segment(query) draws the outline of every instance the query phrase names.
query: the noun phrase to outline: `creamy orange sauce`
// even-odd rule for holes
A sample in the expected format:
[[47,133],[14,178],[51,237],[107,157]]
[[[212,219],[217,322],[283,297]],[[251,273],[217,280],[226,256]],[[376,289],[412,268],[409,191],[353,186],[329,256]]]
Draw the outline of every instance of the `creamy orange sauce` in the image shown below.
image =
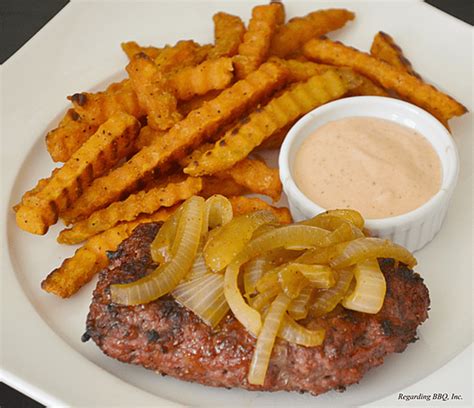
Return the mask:
[[348,117],[340,120],[329,122],[318,129],[304,141],[297,152],[293,170],[293,177],[300,190],[314,202],[325,209],[338,208],[352,208],[361,212],[364,217],[369,219],[390,217],[406,213],[421,206],[439,191],[441,184],[442,172],[440,160],[432,145],[416,131],[387,120],[370,117]]

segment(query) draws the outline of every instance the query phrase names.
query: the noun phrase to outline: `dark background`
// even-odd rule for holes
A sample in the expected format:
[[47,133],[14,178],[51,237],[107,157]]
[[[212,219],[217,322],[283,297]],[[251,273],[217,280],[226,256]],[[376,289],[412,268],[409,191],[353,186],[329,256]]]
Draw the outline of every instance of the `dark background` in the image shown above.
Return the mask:
[[[1,0],[0,7],[0,19],[1,17],[0,32],[1,43],[0,52],[0,65],[4,62],[22,46],[69,2],[65,0],[43,0],[39,1],[29,0]],[[472,25],[474,24],[474,2],[471,0],[428,0],[426,2]],[[42,407],[42,405],[16,391],[5,384],[0,383],[0,407],[5,408],[15,407],[16,408],[25,408]]]

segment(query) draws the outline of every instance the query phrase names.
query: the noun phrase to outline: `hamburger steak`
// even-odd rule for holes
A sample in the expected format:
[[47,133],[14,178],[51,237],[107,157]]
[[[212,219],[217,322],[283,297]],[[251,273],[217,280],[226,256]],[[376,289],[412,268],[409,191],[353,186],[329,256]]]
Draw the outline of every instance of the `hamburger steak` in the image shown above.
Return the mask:
[[429,306],[429,293],[421,277],[403,265],[396,267],[393,260],[381,260],[380,264],[387,283],[387,292],[383,307],[379,313],[372,315],[347,310],[339,306],[328,315],[308,322],[308,328],[323,327],[327,330],[323,346],[308,348],[277,339],[263,387],[248,384],[247,376],[256,341],[230,313],[226,316],[214,330],[201,321],[194,313],[183,307],[168,296],[144,305],[134,306],[119,306],[110,301],[109,284],[131,282],[143,276],[155,267],[150,254],[150,245],[159,228],[159,224],[151,223],[138,226],[132,235],[120,245],[117,251],[109,254],[110,265],[100,273],[87,320],[87,326],[83,341],[91,338],[107,355],[123,362],[136,364],[179,379],[219,387],[239,387],[251,390],[275,391],[280,390],[307,392],[317,395],[332,389],[344,390],[346,386],[358,382],[370,368],[380,365],[387,354],[394,352],[403,352],[408,344],[417,340],[416,329],[426,319]]

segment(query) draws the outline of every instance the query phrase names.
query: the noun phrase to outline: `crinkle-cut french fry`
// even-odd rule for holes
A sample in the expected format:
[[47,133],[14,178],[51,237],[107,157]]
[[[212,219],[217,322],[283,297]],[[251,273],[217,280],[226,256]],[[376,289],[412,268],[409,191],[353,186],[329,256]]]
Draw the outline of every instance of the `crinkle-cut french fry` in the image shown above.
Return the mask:
[[200,45],[191,40],[177,42],[174,46],[165,46],[160,53],[155,59],[154,61],[161,73],[169,73],[181,69],[187,66],[192,66],[201,63],[207,56],[210,50],[211,46],[207,45],[200,46]]
[[138,182],[157,168],[160,168],[183,157],[193,148],[203,143],[215,133],[222,126],[231,122],[257,103],[270,92],[280,87],[285,83],[287,76],[287,71],[275,64],[266,63],[244,80],[240,81],[223,91],[215,98],[206,103],[199,109],[193,111],[183,120],[177,124],[164,136],[149,146],[145,147],[136,154],[130,160],[103,177],[96,179],[92,184],[64,215],[71,221],[76,220],[106,206],[132,190]]
[[340,65],[349,67],[381,85],[388,90],[393,90],[402,98],[426,110],[438,118],[447,120],[453,117],[463,115],[467,110],[464,106],[451,97],[438,90],[434,87],[425,83],[419,79],[388,64],[370,55],[340,43],[327,40],[313,39],[304,45],[304,54],[310,59],[334,65]]
[[184,68],[169,77],[166,83],[173,92],[177,99],[182,100],[188,100],[197,95],[203,95],[210,91],[223,89],[229,85],[233,77],[233,67],[231,58],[221,58],[205,61],[197,66]]
[[361,82],[359,85],[347,91],[347,96],[390,96],[390,94],[383,88],[376,84],[368,78],[362,75],[355,73],[352,69],[348,68],[341,68],[341,70],[345,70],[350,71],[356,75]]
[[254,150],[258,151],[265,150],[270,150],[279,149],[284,141],[288,133],[294,122],[293,122],[288,125],[272,134],[269,138],[263,141],[261,145],[260,145]]
[[206,176],[202,178],[203,182],[203,189],[200,194],[202,196],[206,198],[216,194],[222,195],[228,197],[238,196],[251,193],[248,189],[241,185],[235,182],[235,180],[231,177],[218,174],[214,176]]
[[185,168],[184,172],[194,176],[211,174],[228,169],[244,158],[255,148],[277,131],[283,128],[314,108],[329,101],[340,97],[346,93],[348,89],[359,84],[358,82],[351,84],[334,71],[330,70],[322,75],[314,76],[304,83],[298,83],[291,87],[280,95],[275,97],[266,105],[250,114],[245,123],[229,130],[220,140],[216,142],[212,150],[208,151]]
[[206,102],[218,96],[221,90],[212,90],[203,95],[198,95],[187,101],[178,101],[178,109],[182,116],[185,117],[193,110],[198,109]]
[[53,173],[50,180],[36,194],[28,194],[28,197],[24,197],[16,213],[16,220],[19,227],[29,232],[42,235],[46,233],[49,227],[57,221],[59,213],[65,209],[79,197],[84,189],[89,185],[94,177],[101,176],[120,160],[135,150],[134,143],[140,127],[139,122],[133,117],[124,113],[119,113],[114,115],[98,129],[96,133],[89,138],[58,171]]
[[122,49],[130,60],[137,54],[141,53],[145,54],[153,60],[157,58],[160,53],[161,53],[162,49],[152,46],[141,46],[134,41],[125,42],[121,43],[121,47]]
[[182,41],[171,47],[166,47],[154,62],[143,53],[136,54],[127,67],[133,88],[136,92],[139,102],[148,115],[148,125],[152,128],[158,130],[167,130],[183,118],[177,109],[177,97],[184,99],[191,98],[194,94],[205,93],[210,89],[226,87],[232,78],[232,66],[230,60],[227,64],[223,61],[212,64],[203,63],[198,67],[192,66],[203,60],[209,51],[209,46],[200,46],[192,41]]
[[331,69],[335,69],[332,65],[320,64],[314,62],[302,61],[295,59],[284,59],[277,57],[273,56],[269,58],[269,62],[277,63],[283,66],[287,69],[289,73],[289,77],[291,82],[299,82],[308,80],[312,76],[324,74],[326,72]]
[[366,77],[357,73],[350,68],[342,67],[335,67],[331,65],[321,64],[308,61],[302,61],[294,59],[282,59],[275,57],[271,57],[269,61],[281,64],[287,68],[290,74],[290,81],[305,81],[315,75],[319,75],[330,70],[335,70],[341,73],[341,75],[348,75],[357,76],[360,82],[359,85],[349,90],[347,94],[353,96],[360,95],[388,96],[388,93],[382,88],[374,83]]
[[129,79],[126,79],[120,82],[112,84],[103,92],[91,93],[86,92],[78,93],[68,97],[73,104],[75,110],[85,122],[95,126],[99,126],[116,113],[120,112],[124,112],[138,118],[146,115],[140,105],[136,94]]
[[374,37],[370,51],[371,55],[381,60],[386,62],[390,65],[407,73],[415,76],[421,79],[420,75],[414,70],[410,61],[405,57],[403,52],[399,45],[394,40],[389,34],[379,31]]
[[239,45],[241,44],[245,31],[245,27],[240,17],[222,12],[219,12],[213,15],[214,27],[214,35],[215,43],[214,47],[210,50],[208,58],[213,59],[223,57],[231,57],[237,54]]
[[277,218],[280,223],[284,224],[288,224],[292,222],[291,214],[288,208],[284,207],[275,207],[258,198],[254,198],[243,196],[237,196],[231,197],[229,199],[232,205],[233,211],[234,216],[242,215],[260,210],[267,210],[272,212]]
[[20,202],[13,206],[13,211],[17,212],[21,205],[27,203],[30,199],[32,197],[39,193],[50,181],[53,176],[59,171],[59,168],[55,168],[52,172],[50,176],[45,178],[39,179],[37,183],[33,188],[29,190],[24,193]]
[[42,289],[63,298],[67,298],[75,294],[78,290],[92,279],[94,275],[107,266],[108,262],[107,251],[115,251],[123,240],[129,237],[137,226],[144,223],[164,221],[175,211],[176,207],[163,208],[151,215],[139,218],[133,221],[120,224],[91,238],[80,248],[75,253],[72,257],[64,260],[61,266],[50,273],[47,277],[41,284]]
[[71,228],[62,230],[57,239],[59,243],[74,245],[81,242],[95,235],[113,227],[121,222],[134,220],[141,214],[151,214],[163,207],[170,207],[200,192],[202,188],[202,179],[189,177],[185,180],[177,183],[172,183],[160,188],[158,187],[132,194],[125,201],[118,201],[105,208],[92,213],[87,219],[79,221]]
[[331,31],[341,28],[349,21],[354,19],[354,13],[345,9],[327,9],[312,12],[303,17],[296,17],[289,20],[286,24],[279,27],[273,37],[270,48],[270,55],[282,57],[287,57],[296,52],[308,41],[313,38],[322,36]]
[[[221,180],[223,185],[228,184],[231,179],[243,188],[237,188],[231,184],[226,190],[234,192],[233,194],[226,192],[223,196],[236,195],[240,195],[248,193],[252,193],[266,195],[276,201],[281,197],[282,187],[278,170],[268,167],[264,161],[253,159],[245,158],[229,169],[215,174],[216,178]],[[179,161],[180,166],[184,167],[197,160],[207,151],[212,148],[213,144],[207,143],[200,146],[189,155]],[[206,182],[204,182],[204,190],[212,188],[206,186]],[[215,180],[211,180],[208,184],[212,185]],[[215,193],[218,193],[218,186]]]
[[267,5],[260,5],[253,8],[252,15],[247,31],[244,35],[243,41],[239,46],[238,53],[234,58],[234,63],[237,79],[244,78],[258,67],[267,57],[272,37],[277,27],[284,20],[284,10],[281,3],[272,3]]
[[69,109],[66,114],[57,127],[49,132],[46,137],[46,141],[47,149],[54,162],[66,162],[79,147],[97,130],[97,126],[91,125],[87,123],[76,113],[74,109]]
[[147,125],[141,128],[138,136],[135,143],[138,151],[142,148],[151,144],[155,141],[163,137],[168,131],[158,130],[154,129]]
[[126,68],[140,104],[147,114],[148,126],[158,130],[166,130],[170,128],[182,118],[177,109],[177,99],[171,90],[166,84],[156,64],[143,53],[135,55]]
[[223,173],[228,175],[232,178],[239,184],[247,188],[250,192],[270,196],[274,202],[279,200],[281,196],[282,188],[278,169],[268,167],[263,161],[253,159],[245,158]]
[[[414,70],[410,61],[405,57],[403,52],[391,36],[381,31],[374,37],[370,52],[371,55],[381,60],[386,62],[390,65],[416,77],[423,81],[420,75]],[[436,118],[449,130],[450,130],[448,119],[441,115]]]
[[209,150],[212,149],[213,145],[212,143],[204,143],[200,145],[189,154],[188,155],[181,158],[178,162],[181,167],[185,167],[187,166],[194,161],[198,160],[199,158]]

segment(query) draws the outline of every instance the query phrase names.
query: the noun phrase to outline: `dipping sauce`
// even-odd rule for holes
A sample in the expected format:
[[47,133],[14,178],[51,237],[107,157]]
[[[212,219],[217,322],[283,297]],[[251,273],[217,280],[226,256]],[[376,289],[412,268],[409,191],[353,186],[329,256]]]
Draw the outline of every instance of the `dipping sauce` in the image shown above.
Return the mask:
[[326,123],[319,128],[304,141],[297,152],[293,169],[293,177],[299,189],[311,200],[325,209],[340,208],[352,208],[361,212],[364,217],[369,219],[390,217],[406,213],[420,207],[439,191],[441,185],[442,171],[439,157],[430,143],[416,131],[387,120],[371,117],[350,117]]

